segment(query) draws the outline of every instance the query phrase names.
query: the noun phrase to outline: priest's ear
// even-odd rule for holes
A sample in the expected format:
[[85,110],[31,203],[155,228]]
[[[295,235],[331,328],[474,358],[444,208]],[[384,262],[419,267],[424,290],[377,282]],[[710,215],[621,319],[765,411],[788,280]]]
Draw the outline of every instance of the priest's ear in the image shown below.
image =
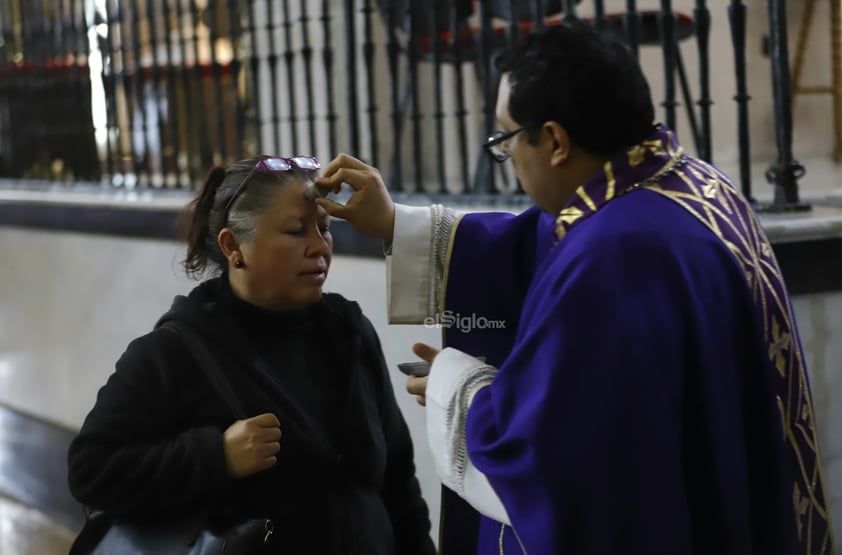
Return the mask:
[[543,132],[549,136],[544,140],[548,140],[550,145],[550,161],[553,166],[558,166],[562,165],[568,160],[571,150],[571,143],[569,135],[564,128],[559,123],[552,121],[547,121],[543,127]]

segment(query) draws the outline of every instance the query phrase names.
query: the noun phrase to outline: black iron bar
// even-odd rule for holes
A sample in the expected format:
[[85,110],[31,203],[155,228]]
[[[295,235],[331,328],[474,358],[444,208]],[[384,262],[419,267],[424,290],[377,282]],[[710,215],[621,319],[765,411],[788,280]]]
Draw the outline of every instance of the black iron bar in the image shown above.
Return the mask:
[[391,82],[390,95],[390,117],[392,125],[391,140],[393,147],[389,172],[387,179],[387,186],[394,191],[403,191],[402,174],[402,147],[403,109],[400,91],[402,86],[399,71],[399,60],[401,49],[397,36],[397,30],[401,24],[400,19],[398,2],[387,2],[387,8],[385,15],[387,39],[386,48],[388,70]]
[[[34,93],[30,98],[36,100],[32,105],[33,117],[30,121],[36,121],[35,134],[38,140],[37,144],[46,146],[42,148],[43,158],[34,160],[38,172],[45,178],[48,171],[50,134],[45,119],[42,107],[49,96],[49,84],[51,77],[48,72],[46,63],[49,49],[47,26],[45,21],[44,2],[36,2],[34,6],[33,22],[29,27],[30,40],[26,47],[25,53],[32,68],[32,82]],[[30,51],[32,53],[31,57],[27,56]]]
[[[153,186],[163,186],[166,181],[167,166],[173,165],[172,160],[168,161],[166,156],[171,140],[172,129],[169,123],[169,113],[165,111],[161,99],[162,95],[166,99],[166,86],[162,79],[162,64],[159,58],[159,37],[155,6],[155,2],[149,0],[146,4],[147,11],[146,15],[148,23],[148,47],[151,52],[151,73],[152,99],[156,107],[158,127],[156,131],[161,152],[152,152],[149,157],[150,163],[153,158],[158,157],[161,162],[157,172],[151,172]],[[160,181],[158,181],[158,172],[160,172]],[[168,34],[164,33],[165,39]]]
[[[183,5],[184,0],[175,0],[176,10],[177,44],[179,48],[180,67],[178,71],[179,83],[177,99],[176,117],[180,119],[182,132],[179,142],[182,146],[191,188],[208,169],[203,167],[200,142],[205,142],[206,132],[206,125],[205,118],[201,116],[204,104],[201,82],[195,82],[195,70],[188,63],[188,59],[194,51],[192,44],[195,27],[191,27],[191,33],[189,37],[185,30],[190,21]],[[193,66],[199,63],[194,59]]]
[[373,33],[372,15],[375,9],[373,0],[363,0],[364,30],[363,54],[366,76],[366,85],[368,100],[368,105],[366,109],[369,131],[369,159],[372,165],[379,168],[379,139],[377,125],[377,88],[375,84],[375,46]]
[[639,55],[640,25],[640,16],[636,6],[636,0],[626,0],[626,13],[624,17],[624,24],[627,42],[629,47],[636,57]]
[[441,19],[439,11],[446,8],[440,3],[435,3],[431,10],[429,10],[430,15],[428,19],[433,35],[433,83],[435,135],[436,139],[435,144],[437,165],[438,191],[445,194],[447,190],[446,173],[446,151],[444,131],[444,122],[445,116],[442,89],[442,78],[443,50],[442,31],[439,27],[438,23]]
[[217,144],[217,152],[213,152],[213,163],[225,165],[231,162],[227,146],[226,127],[226,111],[224,103],[223,86],[223,70],[228,73],[229,78],[234,78],[230,73],[231,67],[223,68],[218,58],[216,48],[220,40],[219,27],[219,12],[222,8],[222,2],[208,2],[204,12],[206,16],[210,42],[208,46],[210,61],[211,87],[214,117],[216,122]]
[[[48,84],[48,94],[52,96],[59,92],[59,97],[46,110],[47,116],[45,127],[49,137],[50,159],[61,162],[60,166],[51,167],[50,179],[57,179],[69,183],[62,178],[80,161],[75,155],[73,143],[79,146],[83,143],[75,138],[78,123],[83,117],[84,107],[75,106],[74,101],[78,100],[75,80],[76,76],[69,58],[68,41],[69,36],[65,29],[65,13],[66,3],[62,0],[57,0],[49,10],[45,9],[45,22],[48,26],[47,66],[46,70],[50,77]],[[62,112],[66,114],[74,114],[70,117],[59,117]]]
[[115,21],[119,35],[116,42],[120,51],[120,81],[122,88],[123,103],[126,114],[125,125],[120,120],[119,105],[116,112],[117,118],[116,123],[119,136],[120,154],[120,174],[122,178],[120,185],[125,185],[129,178],[129,174],[135,175],[135,146],[133,133],[135,125],[136,113],[132,108],[137,100],[133,97],[134,81],[131,74],[134,69],[130,47],[132,34],[127,31],[129,25],[123,11],[122,0],[114,0],[116,7],[114,13]]
[[605,30],[608,26],[608,22],[605,9],[604,0],[594,0],[594,26],[598,29]]
[[[492,66],[492,49],[494,37],[492,14],[493,13],[492,0],[481,0],[481,16],[478,64],[482,89],[482,138],[490,136],[495,128],[496,83]],[[480,150],[472,193],[493,193],[497,191],[495,179],[495,169],[485,153]]]
[[208,171],[209,166],[213,164],[213,154],[210,149],[210,141],[208,140],[210,133],[208,122],[209,108],[208,104],[205,69],[202,62],[198,30],[201,20],[201,15],[196,0],[190,0],[190,12],[191,42],[193,58],[192,73],[193,94],[190,99],[199,101],[194,105],[190,104],[198,124],[198,137],[196,137],[196,165],[199,172],[204,173]]
[[105,163],[106,183],[113,185],[115,176],[120,170],[120,132],[117,111],[118,90],[121,84],[121,72],[122,62],[119,46],[115,40],[119,34],[119,27],[112,9],[110,0],[106,0],[103,6],[103,11],[98,11],[94,21],[98,26],[102,24],[105,28],[104,37],[97,32],[97,39],[103,61],[101,75],[105,97],[106,117],[106,152]]
[[832,94],[832,117],[834,122],[834,159],[837,163],[842,162],[842,4],[835,2],[830,6],[830,16],[828,20],[830,31],[831,62],[830,67],[831,74],[830,79]]
[[47,43],[49,39],[48,35],[45,8],[45,2],[36,0],[30,2],[31,13],[24,17],[24,22],[30,19],[30,40],[26,45],[25,51],[27,56],[34,60],[44,60],[47,52],[49,48]]
[[316,122],[316,111],[313,76],[313,49],[310,44],[310,18],[308,12],[308,0],[302,0],[300,3],[301,11],[302,39],[302,48],[301,52],[304,69],[305,83],[307,94],[307,113],[306,117],[309,142],[309,152],[314,156],[317,151]]
[[267,59],[270,72],[270,100],[272,108],[272,116],[271,118],[273,133],[275,140],[273,151],[276,155],[283,152],[283,146],[281,120],[281,109],[279,105],[283,95],[277,90],[278,84],[278,58],[275,41],[275,27],[273,24],[275,10],[273,8],[275,4],[275,0],[267,0],[265,4],[265,28],[267,33],[268,43],[268,54]]
[[172,161],[172,168],[175,178],[175,187],[185,187],[189,185],[181,182],[182,176],[185,169],[182,164],[181,147],[180,139],[181,135],[179,123],[180,114],[177,101],[178,91],[178,75],[174,53],[173,42],[178,43],[180,28],[172,29],[173,14],[170,8],[170,0],[162,0],[162,12],[165,38],[166,70],[166,111],[169,139],[166,148],[171,151]]
[[68,12],[67,16],[68,20],[67,30],[69,35],[69,40],[66,47],[69,52],[69,63],[72,74],[73,87],[71,96],[73,104],[79,107],[82,116],[78,120],[72,135],[79,137],[80,141],[71,140],[72,157],[77,161],[71,163],[75,177],[93,182],[101,177],[101,169],[93,117],[92,88],[87,41],[87,27],[85,20],[84,8],[79,0],[69,0],[67,6]]
[[13,46],[13,51],[12,58],[13,60],[22,55],[25,49],[25,43],[23,31],[24,18],[21,4],[22,0],[13,0],[11,3],[12,12],[11,17],[12,22]]
[[70,118],[59,119],[50,126],[58,126],[55,136],[58,150],[53,156],[61,156],[64,163],[64,176],[53,175],[61,180],[68,171],[75,176],[75,168],[82,162],[83,148],[85,141],[80,123],[84,120],[85,106],[76,104],[84,101],[73,57],[72,47],[73,41],[70,26],[69,2],[65,0],[58,0],[54,6],[53,17],[53,45],[51,55],[52,62],[57,70],[54,91],[66,90],[64,102],[67,108],[76,107],[71,113],[75,115]]
[[252,121],[253,128],[255,135],[256,152],[261,153],[265,152],[263,140],[263,125],[262,110],[260,102],[261,98],[260,90],[261,82],[261,78],[260,59],[258,55],[258,28],[256,18],[255,4],[257,0],[248,0],[248,32],[250,36],[249,65],[251,74],[251,83]]
[[[68,3],[64,0],[56,0],[49,18],[52,24],[51,41],[49,56],[53,77],[51,87],[51,94],[64,90],[61,100],[53,108],[65,109],[74,117],[56,118],[48,124],[47,131],[52,134],[56,150],[52,154],[53,158],[60,157],[63,162],[63,174],[70,168],[71,172],[81,161],[76,152],[74,146],[81,146],[82,142],[74,140],[76,136],[81,139],[79,123],[83,118],[84,106],[76,106],[75,102],[81,100],[77,86],[78,82],[71,55],[71,38],[69,26]],[[62,179],[63,175],[52,174],[52,178]]]
[[[705,0],[696,0],[694,11],[694,18],[696,26],[696,32],[699,60],[699,99],[697,103],[700,109],[701,126],[698,133],[700,141],[698,151],[699,158],[712,163],[712,128],[710,107],[713,103],[710,96],[710,72],[709,39],[711,22],[709,9]],[[692,107],[688,105],[688,113],[692,113]]]
[[703,139],[700,132],[691,92],[689,82],[680,49],[676,48],[676,69],[679,79],[682,96],[686,109],[686,113],[692,136],[697,153],[701,153],[703,149]]
[[290,155],[294,155],[299,152],[298,143],[298,135],[297,120],[298,120],[295,85],[296,81],[295,74],[295,56],[292,39],[293,24],[290,13],[289,0],[282,0],[281,4],[282,8],[283,21],[281,25],[284,38],[284,47],[283,58],[286,71],[286,88],[285,95],[288,100],[289,118],[288,116],[289,129],[291,140],[291,146]]
[[[91,139],[92,153],[90,172],[85,178],[91,181],[99,181],[103,178],[102,151],[97,134],[94,117],[93,95],[94,79],[96,79],[96,86],[101,88],[100,76],[91,76],[91,69],[89,60],[90,48],[88,33],[89,29],[85,13],[86,6],[79,0],[71,0],[71,7],[73,14],[73,32],[76,37],[75,58],[81,81],[85,88],[87,100],[87,108],[90,114],[87,123]],[[107,140],[107,135],[103,130],[99,130],[102,138]],[[98,34],[94,33],[94,37],[98,37]],[[102,63],[106,63],[103,58]],[[86,63],[81,62],[86,59]]]
[[[540,31],[544,29],[545,25],[544,18],[546,14],[546,8],[544,0],[534,0],[535,13],[533,17],[534,23],[532,31]],[[519,18],[513,17],[514,20]]]
[[[38,106],[42,101],[43,83],[46,79],[43,68],[39,62],[41,46],[40,32],[37,26],[41,23],[37,13],[32,13],[40,7],[36,4],[29,6],[21,6],[21,17],[22,48],[19,52],[18,62],[26,73],[26,82],[23,88],[23,102],[26,121],[37,123],[22,131],[20,141],[24,144],[36,144],[45,145],[48,137],[40,122],[40,116]],[[21,170],[35,176],[38,169],[35,159],[31,157],[25,157]]]
[[797,180],[805,174],[805,167],[793,159],[792,146],[792,96],[789,66],[786,7],[786,0],[767,0],[769,27],[769,39],[772,70],[772,81],[776,143],[778,152],[778,162],[770,166],[766,173],[767,180],[775,187],[773,203],[766,209],[776,212],[809,209],[809,205],[800,202]]
[[347,96],[346,113],[348,128],[348,148],[354,156],[360,156],[359,131],[359,125],[357,69],[357,48],[356,25],[355,19],[356,15],[356,0],[343,0],[345,24],[345,65],[347,85]]
[[45,13],[45,22],[48,26],[48,34],[49,38],[48,47],[48,59],[54,64],[60,66],[64,64],[67,60],[69,36],[69,32],[66,32],[65,26],[69,25],[65,16],[66,10],[66,0],[54,0],[54,4],[51,11]]
[[244,158],[245,148],[244,138],[246,121],[245,114],[245,103],[241,98],[238,84],[243,65],[240,55],[240,46],[243,38],[242,19],[240,11],[241,0],[227,0],[228,39],[232,50],[232,54],[229,64],[229,72],[230,78],[227,82],[231,97],[231,106],[233,121],[231,132],[234,146],[234,151],[229,154],[234,161]]
[[69,4],[70,14],[70,32],[73,42],[71,49],[75,63],[80,64],[83,59],[86,59],[88,53],[87,36],[87,25],[85,21],[85,7],[80,0],[70,0]]
[[333,74],[334,60],[331,39],[331,26],[330,5],[329,0],[323,0],[322,5],[322,13],[321,18],[324,37],[324,44],[322,56],[325,74],[325,82],[327,102],[327,111],[326,118],[328,125],[327,131],[329,146],[329,152],[332,154],[337,152],[336,124],[337,114],[335,109],[334,90],[334,78]]
[[752,200],[749,124],[748,103],[751,99],[747,90],[746,39],[746,6],[741,0],[732,0],[728,8],[729,19],[734,57],[736,88],[734,99],[737,104],[737,122],[739,169],[741,189],[746,199]]
[[676,131],[676,109],[677,103],[675,99],[676,94],[675,87],[676,55],[678,46],[676,36],[676,17],[672,9],[672,0],[661,0],[661,9],[658,15],[659,31],[664,63],[664,93],[665,97],[662,105],[665,109],[665,119],[667,126]]
[[56,133],[58,151],[56,155],[61,157],[64,166],[61,174],[52,176],[70,184],[79,175],[79,169],[86,165],[89,153],[88,148],[92,130],[85,127],[85,120],[90,121],[90,100],[77,68],[74,52],[75,38],[72,33],[72,14],[69,0],[59,0],[54,9],[54,43],[52,56],[55,66],[59,69],[57,86],[53,91],[60,92],[63,88],[68,113],[74,115],[63,119],[61,130]]
[[420,27],[424,17],[422,8],[417,1],[411,1],[410,6],[410,26],[408,59],[409,71],[408,84],[411,97],[412,143],[414,178],[414,184],[413,191],[421,191],[423,186],[423,178],[421,121],[423,117],[420,108],[418,73],[419,53],[421,46]]
[[517,12],[517,5],[523,0],[508,0],[508,7],[509,11],[506,15],[509,22],[508,29],[508,36],[509,44],[514,44],[519,40],[521,28],[520,23],[515,15]]
[[[115,158],[120,156],[120,130],[118,121],[116,105],[117,101],[117,81],[119,77],[119,68],[121,63],[118,49],[114,44],[114,36],[119,32],[110,12],[110,6],[106,2],[105,11],[102,15],[106,30],[106,37],[102,40],[97,32],[97,36],[103,61],[101,74],[105,96],[106,110],[106,166],[105,170],[110,184],[113,185],[113,179],[116,171],[120,171],[119,166],[115,166]],[[100,21],[95,20],[98,26]]]
[[470,188],[470,176],[468,152],[468,143],[466,125],[466,118],[468,113],[465,103],[464,77],[462,68],[463,58],[463,35],[473,42],[473,37],[467,23],[467,14],[461,15],[454,1],[451,5],[450,19],[453,32],[450,48],[453,56],[456,108],[454,115],[456,119],[460,172],[462,179],[462,192],[467,193]]
[[[2,17],[0,17],[0,36],[2,39],[2,46],[0,46],[0,61],[4,66],[4,70],[9,67],[5,65],[13,59],[15,47],[15,34],[14,30],[15,26],[15,11],[14,2],[6,3],[0,7],[2,11]],[[5,85],[9,85],[8,81]]]
[[[129,10],[130,30],[131,59],[132,63],[131,77],[133,82],[134,98],[134,108],[140,113],[140,131],[142,138],[142,146],[143,152],[141,157],[134,149],[134,140],[132,140],[133,170],[137,185],[147,185],[151,182],[150,159],[150,147],[148,134],[149,126],[147,111],[144,68],[142,64],[142,46],[140,38],[140,16],[137,3],[131,1]],[[132,129],[132,137],[135,129]]]
[[576,0],[564,0],[563,5],[564,19],[573,21],[578,19],[576,11]]

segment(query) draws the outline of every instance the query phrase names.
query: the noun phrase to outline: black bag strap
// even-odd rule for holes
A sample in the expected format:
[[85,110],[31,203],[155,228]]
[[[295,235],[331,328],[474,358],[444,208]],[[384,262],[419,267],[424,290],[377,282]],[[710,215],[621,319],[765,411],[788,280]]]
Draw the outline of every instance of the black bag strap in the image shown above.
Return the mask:
[[239,399],[234,395],[230,383],[219,364],[207,348],[203,340],[193,331],[188,327],[173,320],[168,320],[160,326],[169,329],[180,336],[198,363],[201,370],[205,375],[212,387],[216,391],[232,412],[237,420],[247,419],[246,411]]
[[86,507],[86,522],[74,541],[69,551],[68,555],[90,555],[108,531],[112,523],[112,519],[102,511],[89,511]]

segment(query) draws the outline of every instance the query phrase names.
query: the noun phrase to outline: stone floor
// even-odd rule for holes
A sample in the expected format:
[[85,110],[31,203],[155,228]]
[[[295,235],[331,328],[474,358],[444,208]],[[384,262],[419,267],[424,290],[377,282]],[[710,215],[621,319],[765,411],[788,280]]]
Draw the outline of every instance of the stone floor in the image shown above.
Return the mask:
[[0,555],[67,555],[76,533],[34,508],[28,507],[6,497],[0,497]]
[[71,429],[25,414],[0,403],[0,555],[66,555],[84,519],[81,506],[71,497],[66,484],[66,452],[73,433]]

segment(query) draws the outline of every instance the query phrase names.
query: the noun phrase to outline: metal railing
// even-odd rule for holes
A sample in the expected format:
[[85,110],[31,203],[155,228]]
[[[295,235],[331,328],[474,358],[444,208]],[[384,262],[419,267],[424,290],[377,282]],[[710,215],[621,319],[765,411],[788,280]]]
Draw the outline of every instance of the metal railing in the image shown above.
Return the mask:
[[[697,0],[689,13],[676,12],[670,0],[660,0],[657,9],[641,10],[635,0],[626,0],[621,11],[607,10],[605,1],[529,0],[0,0],[0,177],[100,183],[108,187],[191,188],[200,182],[209,168],[258,153],[311,153],[327,160],[340,151],[350,152],[382,168],[392,190],[413,192],[509,195],[520,192],[511,174],[496,167],[481,152],[480,141],[493,130],[496,83],[492,60],[494,54],[531,30],[585,16],[596,26],[620,33],[636,54],[645,44],[661,47],[664,80],[661,103],[666,124],[676,127],[681,112],[699,157],[710,160],[713,155],[709,56],[712,2]],[[774,210],[800,209],[797,180],[805,170],[792,157],[792,122],[785,0],[767,0],[778,158],[766,175],[775,188]],[[732,0],[727,5],[733,50],[740,182],[746,196],[751,197],[750,147],[746,61],[746,3]],[[679,43],[689,40],[694,41],[699,75],[695,81],[687,72]]]

